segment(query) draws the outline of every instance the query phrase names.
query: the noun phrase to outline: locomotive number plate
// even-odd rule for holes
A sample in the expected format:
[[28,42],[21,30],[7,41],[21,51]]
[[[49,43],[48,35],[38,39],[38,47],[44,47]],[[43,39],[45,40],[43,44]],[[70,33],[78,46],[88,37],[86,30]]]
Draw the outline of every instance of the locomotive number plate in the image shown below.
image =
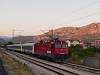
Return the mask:
[[47,51],[47,53],[51,53],[51,51]]

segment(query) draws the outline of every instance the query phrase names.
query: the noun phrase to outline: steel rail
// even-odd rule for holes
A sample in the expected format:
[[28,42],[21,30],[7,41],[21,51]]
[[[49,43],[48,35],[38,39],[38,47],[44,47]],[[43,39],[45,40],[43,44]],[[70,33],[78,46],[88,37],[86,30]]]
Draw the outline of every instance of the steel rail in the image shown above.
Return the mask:
[[[59,65],[68,66],[69,67],[78,69],[83,71],[90,72],[95,74],[100,75],[100,70],[98,69],[88,67],[75,64],[69,63],[65,64],[61,64]],[[38,60],[33,59],[25,56],[25,58],[27,58],[31,60],[33,60],[40,63],[50,66],[51,66],[58,69],[63,70],[60,68],[55,66],[42,62],[41,62]],[[73,72],[63,69],[64,72],[66,72],[76,75],[80,75],[78,74]],[[20,55],[21,55],[22,58],[23,56],[23,55],[18,53]],[[42,66],[41,65],[41,67],[42,67]],[[47,69],[47,68],[46,67],[46,69]],[[52,70],[51,69],[51,71],[52,71]],[[61,74],[60,73],[60,75],[61,75]]]
[[98,69],[93,68],[80,65],[69,63],[65,64],[62,65],[66,66],[79,69],[85,71],[89,72],[100,75],[100,70]]
[[[35,60],[35,59],[31,59],[32,58],[27,57],[20,54],[19,53],[15,54],[15,56],[19,57],[19,58],[23,59],[29,62],[42,67],[49,70],[52,71],[60,75],[65,75],[65,73],[61,73],[60,71],[66,72],[66,73],[69,73],[74,75],[81,75],[74,72],[73,72],[45,63],[38,60]],[[48,68],[51,67],[55,69]],[[56,71],[58,69],[58,71]],[[45,64],[43,65],[43,64]],[[46,66],[46,65],[48,65]],[[59,71],[59,70],[61,70]],[[34,61],[35,61],[35,62]],[[41,65],[42,64],[42,65]],[[45,65],[45,66],[44,66]],[[48,66],[48,67],[47,67]]]

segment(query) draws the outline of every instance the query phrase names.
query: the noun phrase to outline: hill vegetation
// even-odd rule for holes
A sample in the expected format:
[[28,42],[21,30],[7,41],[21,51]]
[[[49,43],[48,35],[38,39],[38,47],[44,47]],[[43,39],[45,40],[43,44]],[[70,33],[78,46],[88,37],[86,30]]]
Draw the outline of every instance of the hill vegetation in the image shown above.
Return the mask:
[[[100,37],[100,23],[91,23],[91,24],[81,27],[64,27],[53,30],[53,33],[54,37],[58,37],[64,39],[75,39],[87,41],[93,41],[96,37]],[[42,39],[48,39],[48,36],[47,38],[46,34],[51,35],[52,35],[52,31],[50,31],[46,33],[41,35],[35,36],[34,35],[34,40],[38,40],[36,41],[40,40],[40,36],[41,38]]]
[[82,60],[84,59],[82,58],[91,57],[100,57],[100,49],[93,46],[91,46],[85,49],[83,49],[83,47],[79,45],[75,46],[70,46],[69,49],[69,55],[70,61],[75,63],[82,64],[83,64]]

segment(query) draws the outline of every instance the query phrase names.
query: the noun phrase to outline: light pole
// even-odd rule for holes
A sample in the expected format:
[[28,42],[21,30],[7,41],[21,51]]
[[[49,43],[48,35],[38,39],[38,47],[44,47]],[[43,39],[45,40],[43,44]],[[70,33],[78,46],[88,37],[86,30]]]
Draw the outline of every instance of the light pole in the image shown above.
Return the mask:
[[47,37],[48,35],[48,37],[53,39],[54,38],[54,34],[53,29],[47,31],[51,32],[51,34],[46,33],[42,30],[39,30],[46,34]]
[[12,49],[13,53],[13,59],[14,57],[14,41],[15,43],[14,38],[14,33],[15,31],[19,31],[21,32],[16,35],[16,36],[22,32],[24,30],[14,30],[13,28],[12,32],[12,36],[13,40],[12,38],[13,44],[13,51]]
[[14,57],[14,30],[13,28],[13,32],[12,30],[13,34],[12,34],[13,36],[12,38],[13,38],[12,41],[13,39],[13,59]]

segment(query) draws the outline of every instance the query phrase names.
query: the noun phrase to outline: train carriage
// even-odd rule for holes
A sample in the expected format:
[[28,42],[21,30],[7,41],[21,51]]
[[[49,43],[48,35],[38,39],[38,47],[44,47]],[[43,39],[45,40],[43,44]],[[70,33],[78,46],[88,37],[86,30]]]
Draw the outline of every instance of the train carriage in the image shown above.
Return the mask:
[[19,44],[11,45],[7,45],[7,49],[17,51],[21,52],[30,53],[34,54],[34,44],[36,43],[27,43],[25,44]]
[[20,45],[22,46],[22,51],[26,53],[29,53],[34,54],[34,44],[36,43],[28,43]]

